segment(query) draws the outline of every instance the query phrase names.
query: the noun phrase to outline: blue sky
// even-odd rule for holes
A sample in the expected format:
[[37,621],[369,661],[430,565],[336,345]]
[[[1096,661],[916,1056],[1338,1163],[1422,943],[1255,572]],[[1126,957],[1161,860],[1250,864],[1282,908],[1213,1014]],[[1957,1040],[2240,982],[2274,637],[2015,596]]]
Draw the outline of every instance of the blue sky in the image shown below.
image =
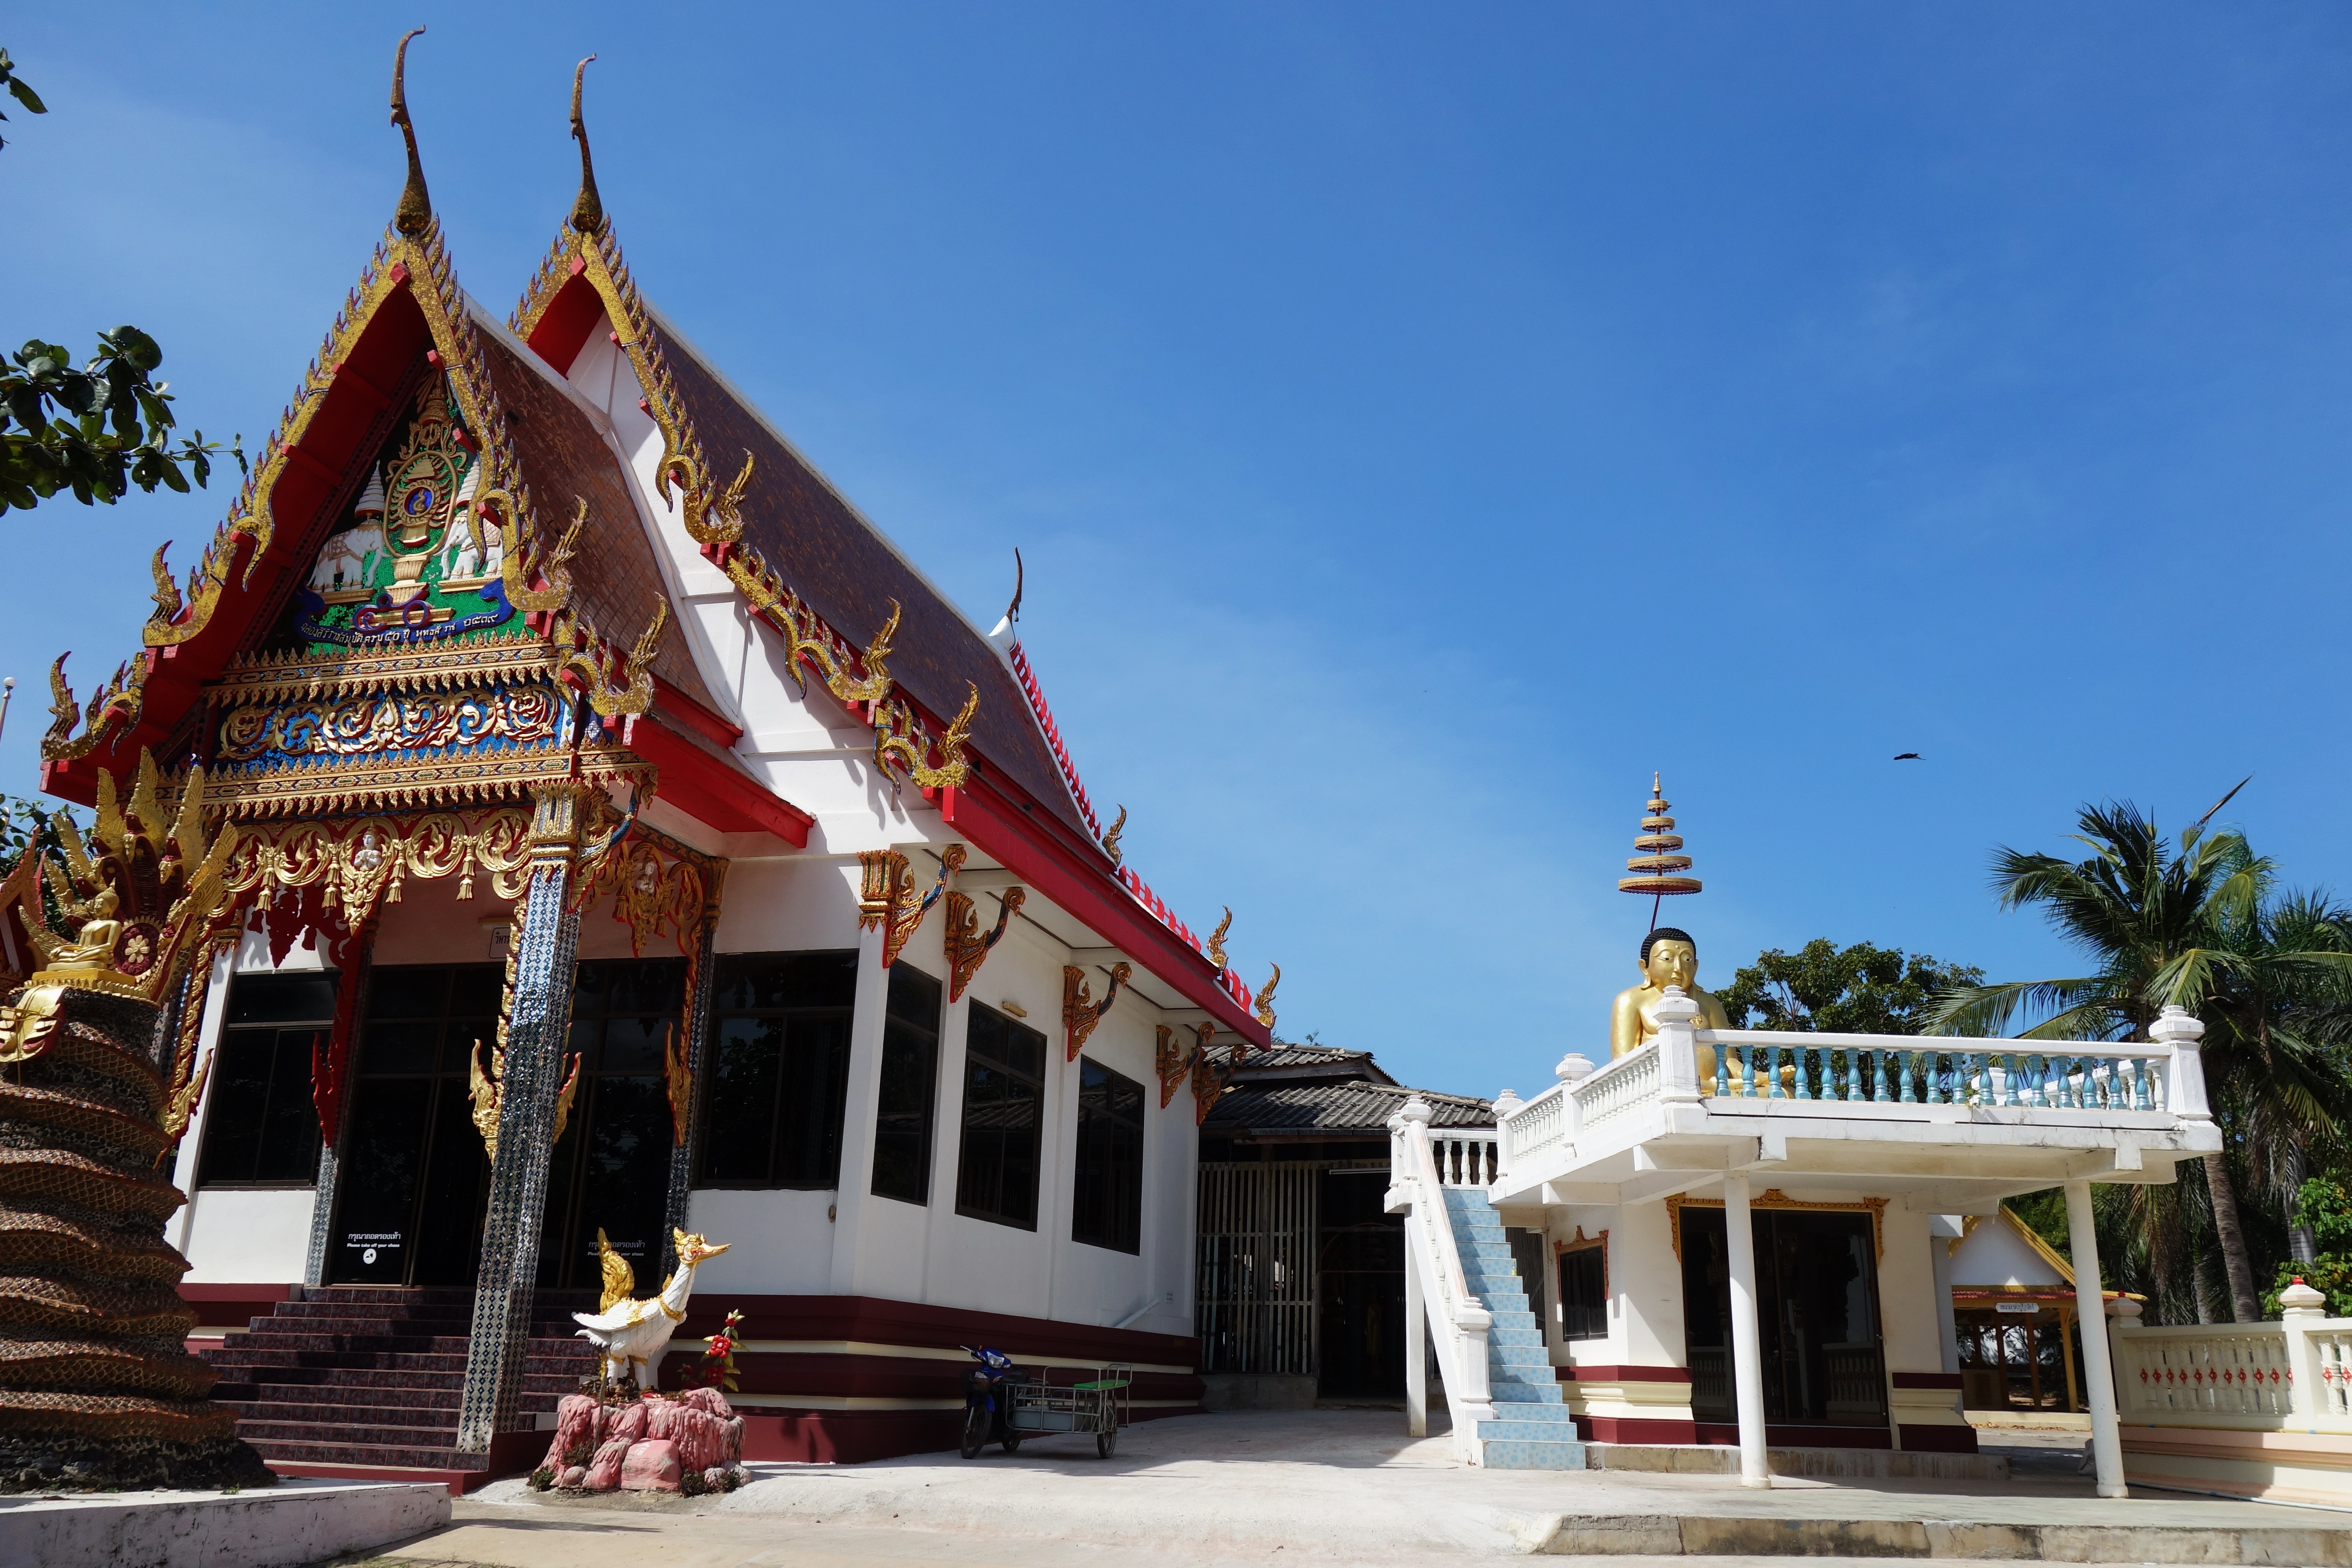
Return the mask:
[[[1599,1054],[1648,905],[1613,891],[1654,768],[1662,770],[1707,891],[1672,907],[1717,984],[1761,947],[1870,939],[2021,977],[2074,970],[2037,921],[1995,910],[1983,877],[1994,844],[2058,847],[2083,800],[2133,797],[2177,827],[2251,772],[2231,815],[2300,882],[2345,882],[2342,586],[2352,368],[2352,13],[2305,5],[1378,5],[531,7],[424,5],[408,84],[433,192],[466,285],[504,311],[569,206],[577,170],[563,123],[572,62],[593,49],[588,104],[603,193],[646,290],[984,627],[1003,606],[1016,543],[1029,562],[1024,637],[1096,801],[1130,807],[1129,859],[1198,928],[1234,906],[1234,950],[1254,984],[1279,960],[1281,1031],[1370,1047],[1406,1079],[1456,1091],[1533,1090],[1566,1049]],[[24,13],[1,38],[53,111],[8,125],[0,336],[70,342],[126,320],[162,338],[185,422],[256,439],[269,427],[393,207],[403,167],[383,100],[404,12],[120,5]],[[135,647],[156,542],[184,565],[226,504],[222,491],[0,518],[12,556],[0,668],[23,683],[0,750],[0,788],[32,787],[47,659],[69,646],[81,689]]]

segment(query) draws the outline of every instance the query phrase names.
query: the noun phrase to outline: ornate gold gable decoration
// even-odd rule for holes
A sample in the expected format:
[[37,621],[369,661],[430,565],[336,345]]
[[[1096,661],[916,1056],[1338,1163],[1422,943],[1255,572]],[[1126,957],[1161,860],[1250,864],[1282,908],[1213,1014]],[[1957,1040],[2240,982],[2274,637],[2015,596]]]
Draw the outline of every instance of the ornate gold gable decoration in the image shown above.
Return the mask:
[[[1774,1209],[1826,1212],[1868,1212],[1872,1216],[1876,1257],[1884,1260],[1884,1214],[1890,1200],[1883,1196],[1869,1196],[1843,1200],[1814,1201],[1791,1199],[1780,1188],[1770,1188],[1750,1199],[1750,1209]],[[1681,1214],[1685,1207],[1723,1208],[1725,1201],[1719,1198],[1699,1198],[1675,1194],[1664,1199],[1668,1210],[1673,1249],[1678,1262],[1682,1256]]]
[[1255,995],[1255,1015],[1260,1023],[1270,1030],[1276,1026],[1276,1016],[1271,1005],[1282,973],[1277,963],[1271,965],[1270,978]]
[[1224,906],[1222,920],[1210,937],[1206,948],[1207,956],[1220,972],[1228,966],[1224,942],[1233,921],[1233,912],[1229,906]]
[[601,299],[665,444],[654,473],[656,494],[667,505],[677,486],[686,533],[732,582],[750,609],[782,638],[786,667],[804,690],[803,670],[814,671],[835,698],[868,722],[875,731],[874,762],[886,776],[927,789],[961,786],[972,765],[965,752],[980,694],[971,682],[962,710],[941,731],[899,692],[887,665],[902,616],[898,604],[868,645],[860,650],[824,622],[743,537],[742,502],[755,473],[755,458],[748,449],[731,479],[722,481],[692,426],[646,308],[594,190],[583,122],[575,112],[574,126],[583,152],[582,195],[509,323],[526,340],[565,281],[582,276]]
[[[201,946],[208,926],[227,898],[223,877],[240,842],[236,829],[224,825],[217,837],[207,840],[204,820],[204,773],[189,774],[168,828],[159,794],[160,775],[152,752],[142,752],[130,802],[120,803],[113,773],[99,773],[95,822],[87,846],[69,816],[60,811],[51,821],[64,852],[64,864],[46,858],[28,899],[17,905],[26,934],[42,964],[25,983],[34,993],[83,988],[160,1005],[189,952]],[[47,880],[61,912],[77,925],[71,939],[51,931],[41,916],[41,880]],[[18,1013],[26,1021],[55,1011],[55,996],[26,995]]]
[[971,897],[951,889],[945,895],[943,945],[950,970],[949,1001],[958,1001],[1007,929],[1011,917],[1025,904],[1026,889],[1015,885],[1002,894],[996,923],[985,936],[980,934],[976,907]]
[[1124,961],[1115,963],[1109,971],[1110,981],[1099,1003],[1093,1001],[1085,972],[1077,966],[1065,966],[1065,997],[1063,1014],[1066,1037],[1066,1061],[1075,1061],[1102,1018],[1112,1007],[1118,991],[1131,976],[1131,965]]
[[[487,1047],[489,1069],[484,1072],[485,1046],[478,1038],[469,1058],[469,1096],[471,1102],[471,1119],[493,1163],[497,1160],[499,1116],[502,1110],[506,1051],[503,1042]],[[581,1058],[575,1053],[568,1058],[569,1070],[558,1094],[551,1143],[562,1141],[576,1091]]]

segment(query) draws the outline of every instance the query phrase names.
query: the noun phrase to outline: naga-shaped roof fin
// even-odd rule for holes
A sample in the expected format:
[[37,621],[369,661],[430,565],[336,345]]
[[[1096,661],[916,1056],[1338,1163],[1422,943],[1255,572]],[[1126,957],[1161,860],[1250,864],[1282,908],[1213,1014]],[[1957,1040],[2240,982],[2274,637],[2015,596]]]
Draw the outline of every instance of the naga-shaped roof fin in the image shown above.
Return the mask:
[[421,26],[404,34],[396,49],[391,100],[391,123],[403,131],[407,160],[407,178],[395,210],[394,226],[401,235],[413,238],[421,237],[431,225],[432,210],[416,141],[404,97],[404,57],[408,42],[426,30]]
[[571,134],[579,143],[582,173],[580,189],[569,219],[571,228],[584,235],[595,235],[604,227],[604,215],[593,174],[590,144],[583,120],[582,104],[585,66],[598,58],[593,53],[576,66],[570,116]]

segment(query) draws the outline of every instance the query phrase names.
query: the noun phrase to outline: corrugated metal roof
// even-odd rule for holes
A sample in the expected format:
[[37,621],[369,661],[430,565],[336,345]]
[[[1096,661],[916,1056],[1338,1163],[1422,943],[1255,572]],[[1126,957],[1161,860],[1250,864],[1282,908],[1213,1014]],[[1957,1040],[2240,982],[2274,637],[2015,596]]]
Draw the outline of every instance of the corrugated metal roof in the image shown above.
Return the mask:
[[1244,1079],[1231,1084],[1202,1124],[1203,1132],[1299,1132],[1341,1131],[1384,1131],[1388,1119],[1416,1093],[1432,1107],[1431,1125],[1435,1128],[1482,1128],[1495,1125],[1494,1106],[1485,1100],[1418,1091],[1401,1086],[1354,1080],[1252,1084]]

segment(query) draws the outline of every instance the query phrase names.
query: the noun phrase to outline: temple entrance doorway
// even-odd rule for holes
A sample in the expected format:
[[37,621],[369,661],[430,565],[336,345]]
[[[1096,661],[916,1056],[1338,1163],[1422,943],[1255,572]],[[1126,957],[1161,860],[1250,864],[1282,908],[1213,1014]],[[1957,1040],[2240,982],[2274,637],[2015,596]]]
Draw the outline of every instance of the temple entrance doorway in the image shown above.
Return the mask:
[[[1887,1430],[1888,1405],[1876,1286],[1874,1218],[1869,1213],[1752,1208],[1758,1277],[1758,1313],[1762,1349],[1765,1418],[1769,1427],[1838,1427]],[[1737,1392],[1732,1375],[1727,1235],[1722,1207],[1688,1205],[1679,1214],[1687,1355],[1693,1382],[1692,1406],[1702,1441],[1736,1441]]]
[[[472,1115],[470,1062],[478,1043],[495,1043],[504,982],[503,964],[380,966],[373,972],[354,1054],[353,1100],[325,1270],[328,1283],[415,1287],[471,1287],[477,1279],[490,1163]],[[684,960],[585,961],[577,965],[568,1056],[579,1056],[579,1074],[563,1133],[551,1151],[537,1283],[544,1289],[594,1289],[602,1282],[595,1237],[600,1226],[637,1273],[640,1295],[658,1287],[673,1132],[664,1067],[664,1038],[679,1022],[684,996]]]
[[476,1279],[489,1167],[481,1137],[471,1121],[468,1064],[476,1041],[495,1042],[504,975],[502,964],[379,966],[369,975],[365,1011],[354,1046],[352,1106],[337,1185],[337,1221],[331,1234],[325,1274],[329,1283],[403,1286],[471,1286]]

